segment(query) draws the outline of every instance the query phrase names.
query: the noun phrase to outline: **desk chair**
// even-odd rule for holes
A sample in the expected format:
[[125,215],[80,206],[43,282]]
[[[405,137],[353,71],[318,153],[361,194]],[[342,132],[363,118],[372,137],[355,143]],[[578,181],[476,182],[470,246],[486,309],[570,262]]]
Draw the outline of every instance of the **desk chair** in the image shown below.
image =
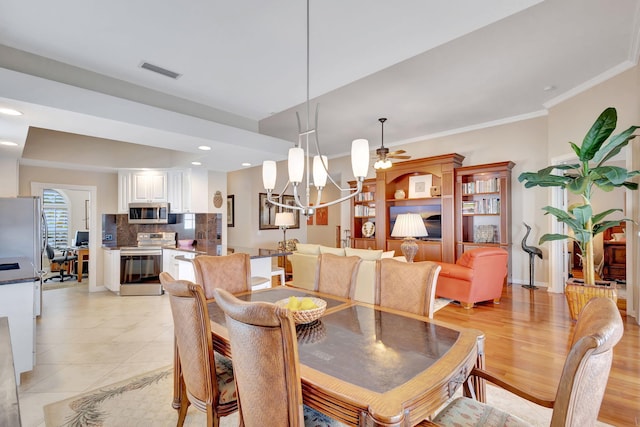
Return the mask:
[[77,261],[77,255],[70,255],[71,253],[68,249],[64,249],[62,255],[56,257],[54,249],[47,243],[46,250],[47,256],[50,262],[52,273],[56,267],[60,275],[55,276],[51,276],[45,279],[44,282],[49,280],[58,279],[63,283],[65,278],[77,278],[76,274],[65,274],[65,270],[69,270],[70,263]]

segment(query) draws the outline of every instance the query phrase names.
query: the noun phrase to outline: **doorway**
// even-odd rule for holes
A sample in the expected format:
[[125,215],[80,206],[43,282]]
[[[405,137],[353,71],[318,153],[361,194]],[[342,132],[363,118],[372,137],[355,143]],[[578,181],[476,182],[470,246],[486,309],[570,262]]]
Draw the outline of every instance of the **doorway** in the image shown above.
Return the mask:
[[97,273],[98,243],[101,233],[98,229],[96,217],[97,217],[96,201],[97,199],[97,187],[93,186],[31,182],[31,195],[42,197],[45,189],[58,189],[70,194],[74,194],[80,197],[70,197],[80,202],[73,202],[80,205],[75,207],[73,211],[79,212],[74,215],[80,217],[71,220],[69,231],[69,241],[72,243],[78,243],[71,240],[75,238],[75,233],[76,229],[88,229],[90,238],[88,245],[89,254],[97,254],[94,256],[89,256],[88,261],[88,278],[83,280],[87,280],[89,292],[92,292],[105,289],[97,284]]

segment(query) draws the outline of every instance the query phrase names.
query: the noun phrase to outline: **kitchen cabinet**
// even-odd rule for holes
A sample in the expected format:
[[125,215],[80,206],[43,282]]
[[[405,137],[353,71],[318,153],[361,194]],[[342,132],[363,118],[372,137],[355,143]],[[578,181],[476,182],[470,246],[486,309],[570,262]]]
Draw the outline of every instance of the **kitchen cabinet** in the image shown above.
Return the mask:
[[142,171],[132,173],[131,178],[131,193],[130,202],[166,202],[168,198],[167,172],[161,171]]
[[174,257],[181,255],[185,256],[185,252],[172,249],[163,249],[162,259],[163,271],[168,273],[174,278],[179,279],[179,267],[178,262]]
[[16,378],[17,384],[20,384],[20,373],[31,371],[35,365],[35,334],[36,326],[34,282],[24,282],[22,283],[16,283],[0,285],[0,317],[8,317],[9,321],[10,337]]
[[103,276],[104,286],[112,292],[119,293],[120,289],[120,250],[103,249],[103,264],[104,274]]
[[168,176],[168,201],[170,204],[170,209],[172,213],[198,213],[207,212],[208,195],[208,175],[206,170],[194,169],[185,169],[181,170],[171,170],[167,172]]
[[118,213],[128,213],[128,203],[151,202],[169,202],[171,213],[201,213],[208,212],[208,173],[204,169],[180,169],[145,171],[138,171],[124,170],[118,172]]

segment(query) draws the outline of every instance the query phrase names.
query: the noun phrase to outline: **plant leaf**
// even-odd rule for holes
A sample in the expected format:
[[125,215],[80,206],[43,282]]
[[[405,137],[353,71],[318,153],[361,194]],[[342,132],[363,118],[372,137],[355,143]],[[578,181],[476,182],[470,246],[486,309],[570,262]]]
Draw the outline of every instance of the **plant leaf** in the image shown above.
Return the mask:
[[640,127],[637,126],[632,126],[622,132],[612,137],[610,141],[603,145],[593,157],[593,161],[599,166],[609,159],[618,154],[623,147],[626,146],[631,139],[635,138],[636,135],[632,135],[634,131]]
[[614,107],[609,107],[604,110],[596,120],[587,134],[584,139],[580,151],[579,158],[582,162],[592,160],[602,145],[615,129],[617,121],[617,113]]
[[610,209],[594,215],[592,217],[592,222],[597,223],[601,221],[607,216],[615,212],[622,212],[622,209],[616,208],[614,209]]
[[571,236],[566,235],[562,234],[545,234],[540,237],[538,244],[542,244],[548,241],[552,241],[568,239],[572,239]]
[[580,194],[584,193],[584,192],[591,181],[586,177],[577,177],[566,184],[566,188],[570,191],[575,194]]

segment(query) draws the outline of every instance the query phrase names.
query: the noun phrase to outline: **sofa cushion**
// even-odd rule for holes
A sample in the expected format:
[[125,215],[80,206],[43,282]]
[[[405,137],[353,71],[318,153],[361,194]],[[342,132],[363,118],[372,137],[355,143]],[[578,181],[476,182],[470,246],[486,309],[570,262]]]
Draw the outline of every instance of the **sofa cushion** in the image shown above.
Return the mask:
[[394,258],[395,254],[395,250],[391,250],[393,251],[386,251],[382,253],[381,258],[381,259],[388,258]]
[[343,248],[336,248],[324,246],[321,245],[319,249],[321,254],[327,254],[327,253],[339,256],[345,256],[345,249]]
[[320,254],[320,245],[316,244],[296,243],[297,252],[301,254],[318,255]]
[[359,249],[349,248],[345,248],[345,252],[346,256],[357,256],[365,260],[377,260],[381,258],[383,251],[381,250]]

